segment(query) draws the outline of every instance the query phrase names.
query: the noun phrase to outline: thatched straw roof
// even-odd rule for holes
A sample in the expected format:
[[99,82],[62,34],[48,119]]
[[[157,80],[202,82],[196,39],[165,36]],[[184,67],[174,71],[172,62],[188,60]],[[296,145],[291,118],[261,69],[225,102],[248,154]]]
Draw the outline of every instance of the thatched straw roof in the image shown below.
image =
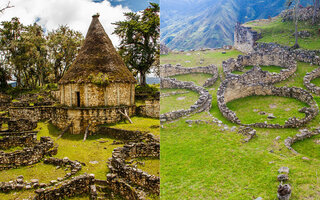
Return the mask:
[[94,83],[99,82],[103,79],[102,81],[108,82],[120,82],[135,83],[136,81],[133,76],[124,63],[121,57],[117,52],[108,36],[105,31],[98,18],[100,15],[94,15],[88,31],[84,42],[77,57],[66,73],[64,75],[59,82],[60,84],[73,83]]

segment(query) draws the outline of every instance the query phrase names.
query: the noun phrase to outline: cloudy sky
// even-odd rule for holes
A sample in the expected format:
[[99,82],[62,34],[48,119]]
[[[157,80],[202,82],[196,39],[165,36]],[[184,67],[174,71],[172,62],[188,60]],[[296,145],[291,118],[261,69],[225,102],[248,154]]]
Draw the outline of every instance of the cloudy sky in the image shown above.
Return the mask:
[[[148,0],[11,0],[11,3],[14,7],[7,10],[0,16],[0,21],[8,21],[13,17],[18,17],[24,25],[32,24],[36,21],[47,30],[51,30],[56,28],[60,25],[67,25],[73,29],[82,32],[85,36],[91,21],[91,16],[97,13],[100,13],[100,20],[110,38],[115,46],[119,44],[119,40],[117,36],[111,34],[115,27],[110,23],[114,22],[124,20],[123,13],[133,11],[135,12],[143,9],[148,6]],[[9,0],[0,0],[0,8],[7,4]],[[159,0],[155,0],[151,2],[159,3]]]

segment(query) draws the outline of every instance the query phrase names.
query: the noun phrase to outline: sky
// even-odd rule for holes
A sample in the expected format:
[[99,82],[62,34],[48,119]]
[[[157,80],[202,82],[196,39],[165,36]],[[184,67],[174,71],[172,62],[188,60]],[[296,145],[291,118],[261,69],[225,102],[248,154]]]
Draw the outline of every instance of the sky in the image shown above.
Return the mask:
[[[116,35],[112,35],[115,26],[110,23],[124,20],[125,18],[123,14],[125,12],[135,12],[142,10],[148,6],[148,0],[10,0],[11,4],[15,7],[6,10],[3,14],[0,14],[0,21],[8,21],[13,17],[18,17],[21,23],[25,25],[33,24],[35,21],[48,31],[55,29],[60,25],[67,25],[73,29],[81,32],[85,36],[90,24],[93,15],[99,12],[100,16],[99,19],[106,31],[115,46],[119,45],[119,39]],[[9,0],[0,0],[0,8],[5,6]],[[151,2],[159,3],[159,0],[155,0]]]

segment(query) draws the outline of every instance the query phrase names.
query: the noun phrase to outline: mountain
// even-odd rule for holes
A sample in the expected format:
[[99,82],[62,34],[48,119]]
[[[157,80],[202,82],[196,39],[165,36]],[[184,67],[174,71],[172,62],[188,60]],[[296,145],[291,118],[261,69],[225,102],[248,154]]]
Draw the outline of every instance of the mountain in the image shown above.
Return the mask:
[[[161,15],[160,24],[161,30],[161,42],[167,45],[171,49],[188,50],[192,49],[221,47],[224,45],[228,45],[233,44],[233,33],[236,22],[244,23],[245,22],[257,19],[261,19],[275,16],[285,9],[285,0],[181,0],[177,1],[173,0],[160,0]],[[308,1],[303,1],[304,5],[311,4],[312,0]]]

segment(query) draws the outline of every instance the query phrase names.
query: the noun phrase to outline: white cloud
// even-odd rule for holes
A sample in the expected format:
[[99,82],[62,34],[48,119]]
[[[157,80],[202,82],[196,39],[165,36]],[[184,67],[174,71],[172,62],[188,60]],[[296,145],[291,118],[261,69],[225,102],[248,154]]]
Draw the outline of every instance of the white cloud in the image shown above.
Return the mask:
[[132,11],[129,8],[120,6],[112,7],[109,1],[104,1],[100,3],[95,3],[90,0],[11,0],[11,4],[15,6],[7,10],[0,17],[0,21],[7,21],[14,17],[18,17],[23,24],[26,25],[33,24],[37,18],[40,18],[39,24],[49,30],[56,29],[59,25],[63,25],[67,24],[72,29],[82,32],[84,36],[85,36],[91,21],[93,14],[100,13],[99,19],[113,43],[116,47],[119,43],[119,40],[117,36],[112,34],[115,26],[110,23],[114,22],[124,20],[123,13]]

